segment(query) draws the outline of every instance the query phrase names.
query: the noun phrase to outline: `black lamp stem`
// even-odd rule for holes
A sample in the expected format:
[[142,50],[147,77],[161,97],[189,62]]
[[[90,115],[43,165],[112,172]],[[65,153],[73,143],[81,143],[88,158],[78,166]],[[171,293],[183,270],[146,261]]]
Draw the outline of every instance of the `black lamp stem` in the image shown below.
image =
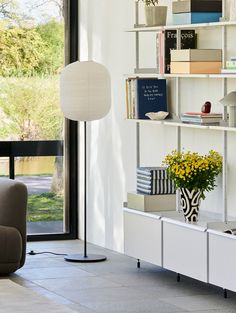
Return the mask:
[[81,262],[85,263],[92,262],[99,262],[104,261],[106,260],[106,256],[102,255],[92,254],[87,255],[87,124],[85,120],[84,123],[84,253],[65,256],[65,260],[71,262]]
[[87,124],[85,120],[84,123],[84,257],[87,257]]

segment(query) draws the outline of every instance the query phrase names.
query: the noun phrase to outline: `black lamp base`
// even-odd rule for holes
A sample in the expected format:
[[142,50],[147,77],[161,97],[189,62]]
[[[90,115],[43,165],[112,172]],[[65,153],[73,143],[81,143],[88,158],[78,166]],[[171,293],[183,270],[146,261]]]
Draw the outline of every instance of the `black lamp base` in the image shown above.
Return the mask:
[[107,259],[106,256],[93,254],[89,254],[88,256],[84,256],[83,254],[75,254],[66,256],[65,257],[64,259],[69,262],[77,262],[86,263],[101,262],[106,260]]

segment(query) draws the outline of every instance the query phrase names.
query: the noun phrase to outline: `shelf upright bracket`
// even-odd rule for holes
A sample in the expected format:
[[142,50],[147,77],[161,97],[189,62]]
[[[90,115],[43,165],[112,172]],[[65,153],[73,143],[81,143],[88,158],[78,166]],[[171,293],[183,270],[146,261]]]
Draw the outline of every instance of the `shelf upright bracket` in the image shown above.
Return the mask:
[[[175,93],[176,111],[176,115],[179,119],[181,114],[180,99],[180,78],[178,77],[176,77],[175,89]],[[180,151],[181,149],[181,128],[179,125],[177,128],[177,150]],[[176,36],[177,34],[177,49],[181,49],[181,30],[179,29],[175,30],[177,31]]]
[[138,121],[136,124],[136,168],[140,167],[140,124]]
[[[227,131],[223,131],[223,169],[222,178],[223,198],[223,222],[227,223],[228,219],[227,208],[227,169],[228,149],[228,135]],[[225,26],[222,26],[222,58],[223,66],[221,67],[225,67],[225,62],[227,57],[226,53],[227,45],[227,30]],[[227,79],[223,77],[222,82],[222,92],[223,98],[227,93]],[[227,121],[227,107],[224,107],[223,118],[224,121]],[[224,8],[224,1],[222,4]]]
[[[175,92],[176,110],[176,115],[179,119],[180,117],[181,112],[180,103],[180,78],[178,77],[176,77],[175,86]],[[177,151],[180,152],[181,150],[181,127],[179,126],[178,125],[176,131],[176,135]],[[176,29],[176,47],[177,49],[181,49],[181,29]],[[178,190],[176,193],[176,211],[180,211],[180,194]]]
[[[180,117],[180,101],[179,97],[180,95],[179,91],[180,87],[180,78],[178,77],[176,77],[175,86],[175,92],[176,110],[176,115],[179,119]],[[176,139],[177,151],[180,152],[181,150],[181,128],[182,127],[178,126],[176,128]],[[176,211],[180,211],[180,194],[178,189],[176,192]]]
[[[135,46],[136,62],[136,67],[135,72],[138,72],[140,68],[139,59],[139,33],[137,30],[135,33]],[[139,3],[137,0],[135,3],[135,26],[137,27],[139,24]]]
[[222,175],[223,193],[223,222],[227,223],[228,222],[227,205],[227,153],[228,155],[227,150],[228,143],[227,136],[227,131],[223,131],[223,171]]

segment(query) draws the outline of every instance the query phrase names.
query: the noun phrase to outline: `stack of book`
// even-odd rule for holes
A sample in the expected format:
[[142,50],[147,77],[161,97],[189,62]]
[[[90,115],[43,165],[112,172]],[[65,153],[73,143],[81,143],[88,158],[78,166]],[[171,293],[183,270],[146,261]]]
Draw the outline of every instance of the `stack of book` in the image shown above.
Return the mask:
[[170,67],[171,69],[171,73],[176,74],[217,74],[221,72],[222,62],[222,51],[219,49],[183,49],[179,50],[171,50],[171,63]]
[[221,113],[211,113],[193,112],[185,112],[181,117],[181,121],[185,123],[189,123],[203,125],[218,125],[222,119],[222,117],[223,117]]
[[168,177],[167,173],[166,168],[162,167],[140,167],[138,168],[137,169],[137,192],[150,195],[171,194],[175,194],[175,186],[174,182],[170,179]]
[[[170,73],[171,50],[176,49],[177,49],[177,31],[173,29],[169,29],[158,33],[157,36],[156,41],[157,69],[158,73],[162,74],[166,73]],[[180,31],[181,32],[180,39],[181,49],[195,49],[197,46],[197,37],[195,31],[196,30],[189,29],[185,29]]]
[[150,112],[154,112],[163,111],[167,112],[167,110],[166,81],[165,79],[149,78],[140,78],[136,77],[134,78],[130,78],[126,79],[126,97],[127,119],[149,119],[145,114]]
[[224,74],[236,74],[236,57],[231,57],[230,60],[226,61],[226,65],[225,68],[221,69],[221,73]]
[[173,21],[173,25],[190,24],[201,23],[218,22],[222,16],[222,0],[180,0],[176,1],[173,1],[172,5]]

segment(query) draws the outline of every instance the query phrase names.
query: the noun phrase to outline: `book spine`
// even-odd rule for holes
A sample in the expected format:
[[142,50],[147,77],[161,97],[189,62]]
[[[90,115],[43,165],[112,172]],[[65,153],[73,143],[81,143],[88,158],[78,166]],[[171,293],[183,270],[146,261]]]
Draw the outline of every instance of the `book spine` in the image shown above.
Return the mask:
[[172,13],[181,13],[200,12],[222,12],[222,1],[215,0],[200,0],[196,1],[190,0],[184,0],[180,1],[173,1],[172,6]]
[[142,175],[146,177],[152,179],[150,180],[161,179],[168,179],[168,175],[166,171],[167,170],[152,170],[148,171],[137,169],[137,175]]
[[226,68],[229,69],[236,69],[236,61],[226,61]]
[[221,73],[224,74],[236,74],[236,69],[221,69]]
[[153,184],[149,186],[147,186],[138,182],[137,185],[137,191],[146,192],[146,193],[155,195],[162,194],[174,194],[176,191],[174,182],[171,180],[155,180]]
[[135,106],[136,96],[135,83],[135,79],[132,79],[131,82],[131,100],[132,98],[131,105],[131,115],[132,117],[130,118],[134,119],[135,117]]
[[216,12],[194,12],[192,13],[183,13],[173,14],[173,24],[176,25],[189,24],[204,23],[215,22],[219,22],[219,20],[222,16],[222,13],[220,12],[214,13]]
[[126,94],[126,116],[129,120],[130,117],[129,116],[129,103],[130,99],[129,94],[129,80],[127,79],[125,80]]
[[164,65],[164,58],[165,52],[164,54],[165,49],[165,45],[164,32],[160,32],[159,34],[158,32],[159,44],[159,72],[160,74],[164,74],[165,70]]
[[160,73],[160,38],[159,33],[157,33],[156,38],[156,63],[157,73]]

